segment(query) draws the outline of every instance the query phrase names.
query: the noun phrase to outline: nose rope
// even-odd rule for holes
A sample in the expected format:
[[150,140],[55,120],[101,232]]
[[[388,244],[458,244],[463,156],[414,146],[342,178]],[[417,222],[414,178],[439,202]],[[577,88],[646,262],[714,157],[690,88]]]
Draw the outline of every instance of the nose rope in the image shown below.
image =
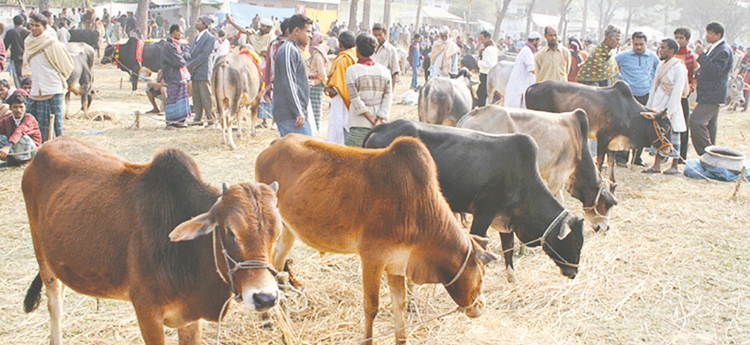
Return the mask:
[[[458,271],[454,277],[449,283],[443,285],[446,287],[446,288],[456,282],[460,276],[461,276],[465,269],[469,260],[471,254],[473,250],[473,246],[471,242],[471,239],[469,239],[469,248],[467,252],[466,256],[463,262]],[[468,240],[468,235],[467,238]]]
[[608,222],[610,221],[610,216],[608,215],[602,215],[598,210],[596,206],[597,206],[601,196],[603,194],[604,190],[604,186],[600,186],[596,197],[594,201],[592,206],[588,207],[582,207],[583,211],[593,210],[597,216],[603,218]]

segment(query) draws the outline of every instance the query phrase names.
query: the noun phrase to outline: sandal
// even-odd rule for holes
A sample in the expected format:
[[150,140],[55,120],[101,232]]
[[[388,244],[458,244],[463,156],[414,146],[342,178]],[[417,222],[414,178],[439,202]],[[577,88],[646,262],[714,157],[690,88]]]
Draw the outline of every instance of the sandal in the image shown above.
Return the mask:
[[664,171],[663,174],[668,175],[674,175],[679,174],[679,171],[676,169],[671,169],[671,168],[669,169]]
[[655,174],[660,173],[662,172],[653,168],[649,168],[644,170],[643,170],[640,172],[647,174]]

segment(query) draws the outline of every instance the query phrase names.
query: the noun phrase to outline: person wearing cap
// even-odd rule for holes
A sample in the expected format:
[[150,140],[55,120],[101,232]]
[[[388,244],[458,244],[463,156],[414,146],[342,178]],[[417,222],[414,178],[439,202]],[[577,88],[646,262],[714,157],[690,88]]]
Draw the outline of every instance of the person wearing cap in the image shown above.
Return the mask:
[[528,37],[527,41],[519,52],[515,63],[507,84],[504,105],[505,107],[514,108],[525,108],[525,104],[524,95],[527,88],[536,82],[535,67],[535,55],[539,44],[541,40],[541,35],[537,32],[531,32]]
[[268,47],[275,38],[273,32],[274,23],[272,19],[267,17],[261,18],[259,24],[259,30],[256,31],[252,29],[245,28],[235,22],[233,17],[231,15],[227,15],[226,19],[228,23],[235,27],[240,33],[245,34],[248,38],[248,42],[253,50],[261,57],[265,59],[267,55]]
[[199,17],[194,26],[198,32],[190,45],[191,49],[191,58],[186,65],[192,76],[192,89],[193,107],[195,111],[195,122],[201,122],[205,112],[208,127],[216,124],[216,120],[212,108],[212,100],[210,84],[209,67],[208,65],[214,48],[215,38],[207,29],[212,24],[212,20],[207,14]]

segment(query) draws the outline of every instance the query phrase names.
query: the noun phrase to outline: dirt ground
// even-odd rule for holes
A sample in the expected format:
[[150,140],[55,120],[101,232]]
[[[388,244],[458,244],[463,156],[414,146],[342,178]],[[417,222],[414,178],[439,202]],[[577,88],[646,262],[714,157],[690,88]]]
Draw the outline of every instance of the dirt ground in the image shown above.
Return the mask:
[[[714,183],[689,179],[683,176],[643,175],[638,168],[618,168],[618,205],[612,211],[612,229],[606,233],[595,233],[587,227],[579,274],[573,281],[563,277],[552,261],[537,248],[515,259],[519,283],[507,283],[502,259],[488,266],[484,289],[488,304],[483,315],[475,320],[455,313],[410,329],[410,344],[750,344],[750,206],[750,184],[743,184],[734,199],[735,183]],[[177,147],[189,153],[197,162],[205,180],[214,185],[254,180],[254,159],[278,134],[274,131],[261,129],[255,139],[247,135],[238,141],[235,152],[220,146],[220,132],[216,129],[165,130],[163,124],[145,117],[142,129],[130,129],[134,111],[151,109],[143,93],[131,97],[125,73],[96,63],[95,84],[101,91],[93,104],[92,113],[107,113],[113,120],[90,122],[78,114],[65,121],[65,135],[98,142],[131,162],[147,162],[159,147]],[[284,308],[289,321],[287,344],[354,344],[361,339],[363,321],[361,275],[358,257],[351,255],[321,255],[298,241],[291,255],[296,273],[303,282],[309,306],[300,313]],[[30,314],[23,313],[22,300],[38,268],[34,255],[20,184],[24,168],[0,168],[0,344],[41,344],[49,342],[49,319],[44,296],[41,308]],[[65,289],[64,340],[69,344],[142,344],[139,329],[130,303],[96,299]],[[234,304],[222,325],[221,344],[285,344],[278,323],[266,329],[260,317]],[[441,286],[422,286],[413,291],[406,324],[418,323],[454,309],[455,305]],[[721,112],[718,144],[750,153],[750,116],[746,113]],[[382,284],[381,311],[375,323],[375,334],[382,334],[394,329],[387,284]],[[417,118],[417,107],[401,104],[400,97],[410,83],[405,79],[397,88],[391,118]],[[215,344],[217,323],[204,322],[204,344]],[[581,212],[581,204],[567,196],[565,206],[572,211]],[[500,252],[500,238],[492,230],[490,248]],[[167,330],[167,342],[177,344],[176,330]],[[391,335],[378,339],[379,344],[393,344]],[[301,299],[294,298],[287,303],[299,306]],[[691,147],[689,158],[697,158]],[[79,109],[75,101],[70,109]]]

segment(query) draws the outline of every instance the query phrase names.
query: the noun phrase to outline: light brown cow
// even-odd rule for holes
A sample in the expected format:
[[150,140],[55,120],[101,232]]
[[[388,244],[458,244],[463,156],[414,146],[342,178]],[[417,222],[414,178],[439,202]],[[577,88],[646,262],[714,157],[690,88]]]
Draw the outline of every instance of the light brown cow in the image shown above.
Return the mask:
[[563,113],[550,113],[523,109],[507,108],[495,105],[474,109],[462,118],[457,127],[476,130],[493,134],[522,133],[530,135],[538,145],[537,158],[539,172],[552,194],[562,199],[561,191],[565,189],[575,198],[581,201],[586,216],[594,230],[608,230],[610,211],[618,203],[613,193],[615,185],[598,173],[587,144],[588,122],[586,113],[581,109]]
[[325,252],[358,254],[362,260],[365,316],[365,344],[372,344],[373,323],[379,307],[379,290],[382,273],[386,271],[392,295],[397,344],[406,343],[406,331],[402,329],[405,304],[405,276],[417,284],[443,284],[452,298],[471,317],[479,316],[484,303],[481,294],[484,265],[497,258],[484,250],[486,239],[472,237],[462,230],[440,192],[435,164],[424,144],[413,138],[398,139],[386,149],[367,149],[347,147],[323,142],[306,136],[291,134],[276,141],[259,155],[256,164],[257,181],[279,181],[279,209],[285,226],[277,244],[274,264],[278,269],[284,265],[284,259],[297,237],[313,248]]
[[[227,143],[232,149],[236,149],[232,133],[231,126],[233,119],[237,121],[238,133],[238,138],[242,137],[242,118],[239,114],[240,106],[250,111],[251,125],[251,136],[256,136],[255,124],[257,117],[257,112],[260,101],[260,90],[261,84],[258,66],[252,61],[253,57],[235,54],[228,54],[218,59],[214,65],[212,81],[217,108],[217,116],[221,117],[222,135],[222,144]],[[230,114],[225,114],[228,108]]]
[[96,297],[131,301],[146,345],[164,344],[163,326],[177,328],[180,344],[201,344],[201,319],[218,321],[223,305],[234,294],[249,309],[263,311],[273,307],[278,301],[279,291],[269,262],[281,225],[274,188],[279,187],[252,183],[224,186],[223,192],[202,182],[196,163],[182,151],[171,149],[159,151],[148,165],[132,164],[107,151],[68,137],[61,137],[44,145],[26,169],[22,182],[34,247],[40,271],[29,289],[24,303],[27,313],[38,307],[42,285],[46,287],[51,323],[51,344],[62,344],[62,305],[64,284],[80,293]]

